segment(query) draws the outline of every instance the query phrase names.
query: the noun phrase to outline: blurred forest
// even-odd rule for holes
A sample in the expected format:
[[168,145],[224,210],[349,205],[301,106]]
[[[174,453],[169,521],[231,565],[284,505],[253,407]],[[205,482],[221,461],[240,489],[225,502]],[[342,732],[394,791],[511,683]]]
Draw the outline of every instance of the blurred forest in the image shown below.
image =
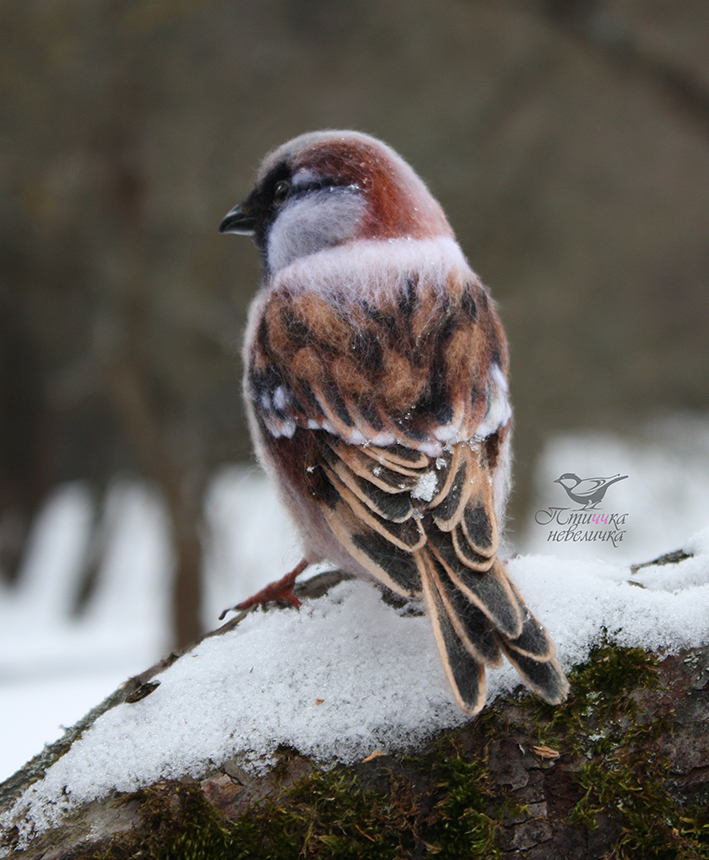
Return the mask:
[[[513,517],[524,509],[535,458],[548,434],[583,428],[627,432],[656,413],[709,408],[709,3],[696,0],[300,0],[4,0],[0,13],[0,578],[16,577],[29,525],[46,496],[59,482],[87,478],[96,489],[97,521],[108,481],[117,473],[136,473],[159,485],[172,518],[177,560],[174,599],[177,644],[199,634],[199,572],[202,554],[202,494],[218,465],[251,456],[241,402],[239,345],[248,303],[258,284],[258,255],[249,240],[217,235],[220,218],[247,192],[262,154],[294,135],[317,128],[355,128],[383,138],[412,163],[441,201],[474,268],[493,291],[510,337],[516,456]],[[99,537],[86,560],[84,600],[102,555]]]

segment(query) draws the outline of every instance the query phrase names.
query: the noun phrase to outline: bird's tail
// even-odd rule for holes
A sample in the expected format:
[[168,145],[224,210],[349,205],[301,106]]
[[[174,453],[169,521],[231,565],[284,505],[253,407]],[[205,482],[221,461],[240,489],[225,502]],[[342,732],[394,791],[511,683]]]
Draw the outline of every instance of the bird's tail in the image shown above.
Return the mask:
[[475,571],[459,563],[455,554],[443,554],[434,547],[428,547],[421,553],[423,590],[446,674],[460,707],[469,714],[475,714],[483,707],[485,700],[485,667],[500,665],[503,653],[515,667],[526,685],[535,693],[552,704],[560,704],[566,697],[570,686],[555,656],[555,646],[545,629],[531,613],[507,573],[504,563],[496,558],[487,571]]

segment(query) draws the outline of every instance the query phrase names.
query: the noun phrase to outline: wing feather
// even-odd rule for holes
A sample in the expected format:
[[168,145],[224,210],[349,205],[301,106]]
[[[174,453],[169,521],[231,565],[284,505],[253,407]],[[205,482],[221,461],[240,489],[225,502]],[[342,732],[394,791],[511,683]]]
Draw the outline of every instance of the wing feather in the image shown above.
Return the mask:
[[450,449],[444,451],[441,456],[436,458],[436,467],[439,477],[439,489],[433,496],[430,503],[431,508],[438,507],[448,495],[456,478],[461,455],[462,445],[457,445]]
[[497,553],[498,545],[498,533],[493,501],[491,484],[486,473],[481,471],[481,479],[476,490],[472,493],[464,510],[461,523],[462,531],[468,543],[477,554],[489,557]]
[[421,470],[428,469],[430,464],[430,458],[420,451],[413,448],[408,448],[402,445],[396,445],[389,448],[383,448],[372,445],[361,448],[364,454],[375,460],[381,465],[385,465],[389,468],[400,471],[405,474],[419,474]]
[[331,471],[350,489],[352,493],[376,515],[395,523],[400,523],[407,520],[412,516],[414,511],[410,496],[406,492],[386,490],[355,473],[343,460],[336,456],[332,448],[328,446],[325,452],[325,458]]
[[474,571],[483,572],[490,568],[494,559],[494,555],[490,556],[483,555],[475,551],[475,549],[469,542],[460,526],[456,526],[451,533],[451,538],[452,546],[459,562]]
[[420,549],[426,543],[426,535],[419,521],[411,516],[401,522],[393,521],[377,515],[361,502],[353,492],[327,467],[323,467],[331,483],[336,490],[342,501],[360,522],[368,526],[398,548],[410,552]]
[[396,493],[402,493],[414,489],[421,477],[417,474],[409,470],[405,473],[380,464],[375,460],[367,455],[366,449],[360,446],[347,444],[342,439],[328,435],[325,440],[328,446],[334,453],[353,473],[366,480],[385,492]]
[[394,592],[403,596],[416,597],[421,595],[421,562],[419,554],[402,549],[394,544],[378,531],[359,520],[347,504],[340,498],[331,506],[323,506],[322,510],[333,533],[344,548],[359,564]]
[[460,520],[473,488],[471,482],[472,477],[471,464],[469,453],[469,447],[461,443],[458,447],[460,451],[456,473],[448,492],[432,510],[433,518],[436,525],[441,531],[448,532],[452,530]]

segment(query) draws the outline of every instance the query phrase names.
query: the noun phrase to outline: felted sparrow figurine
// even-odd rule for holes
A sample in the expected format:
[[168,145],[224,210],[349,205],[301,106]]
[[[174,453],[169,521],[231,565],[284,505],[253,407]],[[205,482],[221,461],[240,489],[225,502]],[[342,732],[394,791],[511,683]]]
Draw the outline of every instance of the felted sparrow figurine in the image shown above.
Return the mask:
[[491,298],[468,264],[442,210],[415,172],[390,148],[372,137],[349,131],[325,131],[298,136],[264,158],[252,193],[224,217],[220,232],[253,235],[263,258],[263,284],[251,307],[245,341],[245,396],[257,454],[290,510],[303,540],[304,559],[293,572],[243,605],[283,596],[297,604],[292,589],[296,576],[310,563],[328,559],[349,573],[375,579],[402,596],[424,598],[448,680],[460,708],[474,715],[485,701],[485,666],[497,666],[505,654],[531,689],[551,703],[561,703],[569,689],[548,634],[527,608],[496,552],[509,486],[511,409],[508,401],[506,340]]

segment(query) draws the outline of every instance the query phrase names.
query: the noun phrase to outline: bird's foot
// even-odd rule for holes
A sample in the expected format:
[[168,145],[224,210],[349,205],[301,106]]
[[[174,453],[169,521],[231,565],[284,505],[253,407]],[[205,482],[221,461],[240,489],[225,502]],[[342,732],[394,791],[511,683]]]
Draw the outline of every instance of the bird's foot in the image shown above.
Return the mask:
[[242,611],[258,605],[264,605],[270,602],[285,602],[297,608],[301,606],[301,601],[294,593],[294,588],[297,577],[308,567],[309,562],[303,559],[295,568],[279,580],[268,585],[246,600],[229,609],[224,610],[219,617],[221,621],[231,609]]

